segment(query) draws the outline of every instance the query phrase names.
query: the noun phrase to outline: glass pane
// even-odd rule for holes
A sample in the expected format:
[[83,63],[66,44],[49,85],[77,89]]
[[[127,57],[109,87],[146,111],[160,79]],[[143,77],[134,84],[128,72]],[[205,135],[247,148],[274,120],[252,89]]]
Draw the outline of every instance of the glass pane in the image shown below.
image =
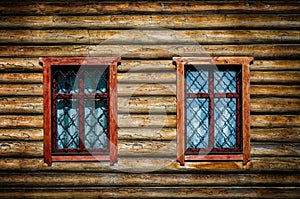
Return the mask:
[[89,100],[85,100],[85,140],[84,144],[86,148],[106,148],[108,144],[107,143],[108,139],[107,118],[107,106],[106,104],[107,100],[103,99],[87,99]]
[[78,116],[78,108],[76,100],[68,99],[58,99],[56,100],[57,106],[56,105],[57,121],[56,143],[58,149],[69,148],[67,149],[74,148],[78,148],[79,144],[79,137]]
[[215,123],[214,130],[214,136],[215,138],[214,147],[219,148],[232,148],[236,147],[236,99],[234,98],[217,98],[219,99],[214,99],[214,119]]
[[56,93],[59,94],[67,94],[78,93],[78,84],[76,80],[77,73],[78,69],[73,67],[72,69],[68,68],[62,69],[53,69],[53,73],[52,78],[54,78],[56,81]]
[[236,71],[217,71],[215,72],[214,73],[214,84],[215,86],[214,93],[236,93]]
[[94,66],[89,68],[85,67],[84,68],[84,77],[85,85],[84,92],[86,93],[95,94],[93,93],[99,94],[106,93],[107,91],[108,72],[108,68]]
[[208,71],[192,71],[188,70],[186,73],[186,89],[187,93],[208,93]]
[[186,101],[186,148],[206,148],[208,147],[209,139],[209,100],[205,98],[187,98]]

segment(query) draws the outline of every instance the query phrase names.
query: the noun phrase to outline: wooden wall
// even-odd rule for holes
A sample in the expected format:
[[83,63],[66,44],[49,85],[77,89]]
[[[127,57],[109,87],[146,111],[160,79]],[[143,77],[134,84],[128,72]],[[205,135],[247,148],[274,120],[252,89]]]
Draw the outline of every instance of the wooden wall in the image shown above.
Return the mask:
[[[100,3],[96,1],[48,1],[44,2],[32,1],[0,1],[0,177],[0,197],[10,198],[37,197],[62,198],[83,197],[116,197],[145,198],[160,197],[251,198],[297,198],[300,194],[300,56],[300,3],[296,1],[280,3],[282,1],[263,2],[259,1],[249,2],[158,2],[130,3],[126,2]],[[38,62],[38,57],[64,57],[97,55],[99,44],[118,34],[130,34],[127,30],[136,29],[136,34],[143,34],[143,28],[159,27],[184,34],[198,42],[204,50],[212,56],[252,56],[256,59],[251,67],[251,160],[246,166],[239,162],[191,162],[182,167],[175,161],[176,110],[175,103],[175,68],[172,64],[174,43],[163,39],[159,42],[140,36],[135,41],[117,38],[108,45],[101,45],[101,52],[115,53],[123,49],[122,62],[118,69],[119,163],[111,168],[108,163],[90,162],[79,162],[54,163],[50,168],[43,163],[43,129],[42,67]],[[191,51],[198,48],[190,45],[182,47]]]

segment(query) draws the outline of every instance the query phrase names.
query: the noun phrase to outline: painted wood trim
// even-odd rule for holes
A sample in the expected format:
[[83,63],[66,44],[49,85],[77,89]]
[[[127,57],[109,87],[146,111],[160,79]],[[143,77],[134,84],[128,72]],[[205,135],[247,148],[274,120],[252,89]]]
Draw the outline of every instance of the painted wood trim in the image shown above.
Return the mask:
[[68,156],[64,155],[60,156],[54,155],[56,156],[52,156],[52,161],[54,162],[58,162],[75,161],[104,161],[108,161],[110,160],[110,156],[106,155],[100,155],[102,156],[96,155],[89,155],[85,156],[81,155],[72,155]]
[[223,161],[239,161],[243,160],[243,154],[232,154],[230,155],[226,154],[224,155],[185,155],[185,160],[196,160],[203,161],[201,160],[210,161],[216,161],[214,160]]

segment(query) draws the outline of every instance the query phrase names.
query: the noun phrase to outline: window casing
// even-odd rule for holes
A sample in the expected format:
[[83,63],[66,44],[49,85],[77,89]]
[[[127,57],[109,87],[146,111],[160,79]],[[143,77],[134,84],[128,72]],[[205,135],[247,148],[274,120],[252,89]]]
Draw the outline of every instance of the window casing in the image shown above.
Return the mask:
[[182,165],[189,160],[197,161],[204,160],[241,160],[245,163],[250,159],[250,134],[250,78],[249,65],[254,59],[250,57],[226,57],[204,58],[188,57],[184,58],[174,57],[173,60],[176,65],[177,69],[177,159]]
[[44,158],[45,162],[49,165],[54,161],[110,161],[112,166],[117,160],[117,115],[116,86],[117,64],[122,60],[118,57],[104,57],[98,58],[94,57],[80,58],[42,58],[39,60],[43,63],[44,69],[43,73],[44,77]]

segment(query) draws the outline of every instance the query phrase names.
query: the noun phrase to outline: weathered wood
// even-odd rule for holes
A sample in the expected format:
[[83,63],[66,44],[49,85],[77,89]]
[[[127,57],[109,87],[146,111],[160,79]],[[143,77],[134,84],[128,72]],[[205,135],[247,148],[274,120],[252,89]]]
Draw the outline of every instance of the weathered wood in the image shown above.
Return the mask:
[[[131,115],[125,114],[118,114],[118,123],[119,127],[157,127],[161,128],[163,127],[172,128],[176,127],[176,115],[142,115],[136,114],[138,115],[132,114]],[[300,127],[300,115],[251,115],[250,120],[251,127],[261,127],[265,128],[268,127]],[[43,120],[41,115],[23,115],[19,116],[15,115],[0,115],[0,128],[12,128],[16,127],[21,128],[43,128]]]
[[0,89],[0,96],[42,96],[43,92],[43,85],[39,84],[1,84]]
[[88,1],[84,2],[63,2],[65,1],[57,2],[28,2],[24,1],[20,2],[2,1],[0,5],[0,13],[3,15],[17,14],[22,15],[49,15],[53,14],[68,15],[78,15],[83,14],[87,15],[110,14],[139,13],[143,14],[148,13],[148,14],[157,13],[193,13],[198,14],[199,12],[204,13],[299,13],[299,3],[295,2],[250,2],[252,3],[244,2],[184,2],[180,3],[176,2],[113,2],[92,2]]
[[266,127],[264,128],[271,127],[299,127],[300,125],[300,116],[298,115],[251,115],[250,119],[250,123],[251,127]]
[[288,71],[282,72],[262,72],[255,71],[251,72],[251,83],[282,83],[299,84],[300,82],[300,73],[299,71],[295,72]]
[[18,97],[20,98],[0,98],[0,113],[41,113],[43,112],[43,108],[42,103],[43,103],[43,99],[39,97],[40,98],[32,98],[34,97],[26,98],[21,97],[23,98]]
[[258,128],[252,128],[251,131],[250,136],[251,134],[251,141],[257,142],[255,141],[276,142],[299,142],[300,138],[300,128],[264,128],[266,129]]
[[74,187],[97,186],[137,186],[141,187],[154,186],[158,187],[171,186],[178,186],[178,179],[180,179],[180,186],[217,186],[226,184],[228,186],[244,186],[263,185],[276,186],[280,185],[291,186],[296,186],[300,184],[300,178],[299,176],[283,174],[238,174],[240,175],[232,174],[207,174],[203,173],[197,174],[153,174],[143,173],[141,174],[123,173],[60,173],[59,179],[55,173],[34,173],[30,174],[22,173],[16,173],[6,174],[0,173],[1,178],[0,187],[13,187],[22,186],[33,187],[37,186],[50,187],[60,186],[63,187],[70,186]]
[[118,112],[121,113],[147,113],[151,114],[158,113],[176,113],[176,98],[174,97],[160,97],[156,96],[158,97],[119,97],[118,100]]
[[277,113],[299,113],[300,111],[300,99],[286,98],[255,98],[251,99],[251,112],[253,113],[258,112]]
[[176,75],[174,72],[170,72],[168,73],[119,73],[118,76],[118,82],[121,83],[142,83],[140,84],[147,83],[154,83],[158,84],[169,83],[175,83],[176,81]]
[[0,49],[0,55],[3,57],[11,56],[18,57],[71,57],[104,56],[112,56],[116,55],[120,56],[124,59],[169,59],[175,56],[188,56],[192,57],[207,56],[252,56],[258,59],[267,59],[276,57],[276,59],[298,59],[300,56],[299,45],[296,44],[292,45],[277,45],[271,44],[259,45],[254,45],[142,45],[144,46],[136,45],[78,45],[56,46],[3,46]]
[[300,155],[300,144],[298,143],[288,143],[290,144],[282,143],[252,143],[251,146],[251,156],[255,157],[260,156],[278,157],[279,156],[285,157],[289,156],[296,157]]
[[[172,59],[168,60],[122,60],[122,64],[118,66],[118,72],[137,71],[161,71],[170,70],[174,71],[175,67],[172,63]],[[12,72],[21,71],[42,71],[42,66],[37,62],[39,62],[37,58],[0,58],[0,71],[14,71]],[[273,70],[271,71],[278,70],[300,70],[300,62],[296,60],[255,60],[253,64],[250,67],[251,70],[262,70],[266,71]]]
[[[176,159],[176,140],[168,141],[142,141],[138,140],[134,141],[118,140],[118,146],[119,156],[122,157],[168,157]],[[256,157],[298,157],[300,154],[300,143],[251,143],[251,156]],[[23,141],[1,141],[0,146],[0,156],[3,157],[43,157],[43,142]]]
[[175,140],[176,138],[176,129],[174,128],[120,128],[118,132],[119,132],[118,137],[119,140],[146,140],[150,141],[155,140],[153,141],[164,140],[170,140],[168,141]]
[[[0,159],[0,172],[11,171],[60,171],[87,172],[94,171],[99,173],[106,172],[118,172],[122,171],[135,173],[139,172],[143,173],[150,170],[159,173],[189,173],[194,172],[199,173],[203,171],[207,172],[210,171],[220,171],[218,172],[227,171],[225,172],[232,171],[238,172],[246,169],[251,172],[264,171],[281,171],[285,170],[286,172],[291,171],[294,173],[300,171],[300,159],[296,157],[253,157],[250,162],[244,168],[241,162],[186,162],[185,166],[180,166],[178,162],[176,162],[174,158],[148,158],[150,157],[129,158],[119,157],[118,162],[118,167],[110,167],[108,162],[53,162],[51,168],[43,164],[44,160],[41,158],[6,158],[4,157]],[[156,167],[161,164],[160,168]]]
[[282,43],[299,43],[299,31],[273,30],[237,30],[233,31],[223,30],[176,30],[178,31],[170,30],[142,30],[136,29],[138,30],[0,30],[0,43],[5,44],[11,43],[14,44],[20,43],[27,44],[120,44],[145,44],[188,44],[186,43],[194,44],[198,43],[202,45],[205,44],[248,44],[252,43],[256,44],[261,43],[277,44]]
[[42,128],[43,126],[43,117],[40,115],[36,115],[32,116],[28,115],[19,115],[21,116],[15,115],[0,115],[0,128],[38,128]]
[[154,27],[158,27],[176,29],[185,29],[218,28],[222,29],[225,28],[245,28],[256,29],[260,28],[269,29],[283,29],[281,28],[290,29],[297,29],[300,24],[299,15],[279,14],[257,15],[241,14],[237,15],[231,14],[224,14],[222,15],[111,15],[89,16],[57,16],[59,15],[51,16],[0,16],[0,28],[30,28],[34,29],[47,28],[74,28],[107,29],[119,27],[123,29],[128,28]]
[[[118,83],[143,83],[141,84],[149,83],[155,84],[176,83],[176,74],[173,72],[163,72],[159,73],[155,72],[144,73],[138,72],[140,73],[118,73]],[[271,83],[285,83],[296,84],[300,83],[300,71],[283,71],[271,72],[251,71],[251,83],[264,83],[262,84]],[[42,73],[0,73],[0,83],[42,83]]]
[[300,95],[300,86],[279,85],[249,85],[251,86],[250,90],[251,94],[251,97],[283,97],[281,96],[288,97],[299,97]]
[[9,141],[16,140],[23,140],[42,141],[43,139],[43,130],[41,129],[0,129],[0,140],[5,140]]
[[9,157],[13,156],[18,157],[43,157],[43,143],[41,142],[27,142],[23,141],[13,142],[5,142],[1,141],[0,146],[0,156],[3,157]]
[[[176,94],[176,87],[175,83],[171,84],[159,84],[161,83],[146,84],[140,83],[142,84],[125,84],[122,83],[118,84],[118,96],[175,96]],[[1,92],[0,94],[1,96]]]
[[168,128],[172,128],[176,127],[176,116],[174,115],[157,115],[153,114],[149,115],[138,115],[130,114],[132,115],[124,114],[119,114],[118,117],[118,126],[122,128],[123,127],[157,127],[161,128],[165,127]]
[[109,187],[87,188],[73,189],[75,188],[53,189],[43,189],[43,190],[35,188],[25,189],[20,188],[10,189],[2,189],[0,196],[7,198],[37,198],[41,196],[48,198],[124,198],[122,197],[131,198],[186,198],[187,196],[193,198],[255,198],[259,197],[264,198],[298,198],[300,193],[300,188],[294,187],[264,187],[266,186],[258,187],[207,187],[203,188],[203,186],[199,187],[128,187],[115,187],[111,186]]

